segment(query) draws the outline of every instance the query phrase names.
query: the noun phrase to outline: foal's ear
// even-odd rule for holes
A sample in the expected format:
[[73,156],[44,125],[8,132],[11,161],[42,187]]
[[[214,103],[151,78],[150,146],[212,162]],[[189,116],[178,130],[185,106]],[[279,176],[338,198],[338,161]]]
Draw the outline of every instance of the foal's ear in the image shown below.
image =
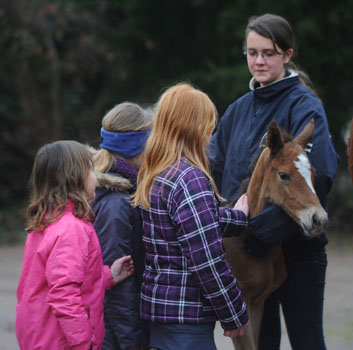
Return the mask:
[[277,153],[282,149],[283,145],[282,137],[281,136],[281,132],[275,120],[273,120],[269,126],[268,130],[267,139],[267,145],[270,149],[271,151],[271,155],[275,155]]
[[314,124],[314,119],[311,119],[306,125],[302,131],[295,139],[296,142],[304,148],[311,140],[313,136],[314,132],[315,125]]

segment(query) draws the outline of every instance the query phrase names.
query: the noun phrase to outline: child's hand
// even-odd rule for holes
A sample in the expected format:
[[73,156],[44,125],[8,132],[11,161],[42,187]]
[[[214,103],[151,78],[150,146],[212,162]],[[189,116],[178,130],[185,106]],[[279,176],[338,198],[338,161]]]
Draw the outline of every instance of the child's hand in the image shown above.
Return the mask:
[[249,214],[248,198],[246,194],[243,194],[238,200],[235,204],[233,208],[233,209],[240,210],[244,212],[247,217]]
[[124,256],[114,261],[114,262],[111,267],[112,276],[115,283],[118,283],[122,281],[133,274],[134,272],[134,268],[133,261],[131,257],[132,256]]
[[243,326],[237,329],[230,330],[226,330],[224,333],[224,336],[233,338],[238,336],[242,336],[244,334],[244,330]]

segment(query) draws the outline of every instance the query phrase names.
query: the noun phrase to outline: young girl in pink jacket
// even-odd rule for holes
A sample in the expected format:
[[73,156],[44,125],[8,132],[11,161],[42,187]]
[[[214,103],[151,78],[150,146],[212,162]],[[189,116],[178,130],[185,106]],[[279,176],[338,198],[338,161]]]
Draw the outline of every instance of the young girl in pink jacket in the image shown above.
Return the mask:
[[133,274],[133,262],[129,255],[115,261],[110,268],[103,265],[100,245],[92,223],[93,215],[89,202],[94,199],[96,183],[90,152],[84,145],[74,141],[59,141],[44,146],[38,151],[31,176],[32,198],[27,210],[27,229],[28,235],[25,248],[22,270],[17,292],[16,333],[21,350],[91,350],[101,349],[104,336],[103,303],[105,290]]

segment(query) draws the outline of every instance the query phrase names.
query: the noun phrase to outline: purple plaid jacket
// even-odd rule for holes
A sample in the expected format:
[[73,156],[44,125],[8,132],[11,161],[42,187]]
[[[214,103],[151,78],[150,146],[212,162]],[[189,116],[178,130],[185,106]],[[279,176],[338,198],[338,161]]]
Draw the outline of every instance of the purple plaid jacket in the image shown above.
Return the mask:
[[227,208],[218,208],[219,204],[209,181],[202,171],[185,160],[181,160],[178,168],[172,165],[155,178],[150,195],[150,208],[146,210],[142,208],[146,265],[143,280],[141,299],[141,317],[146,320],[162,323],[205,323],[220,320],[223,329],[235,329],[245,324],[248,319],[247,311],[235,278],[232,274],[230,266],[226,260],[222,236],[239,235],[247,228],[247,218],[243,212]]

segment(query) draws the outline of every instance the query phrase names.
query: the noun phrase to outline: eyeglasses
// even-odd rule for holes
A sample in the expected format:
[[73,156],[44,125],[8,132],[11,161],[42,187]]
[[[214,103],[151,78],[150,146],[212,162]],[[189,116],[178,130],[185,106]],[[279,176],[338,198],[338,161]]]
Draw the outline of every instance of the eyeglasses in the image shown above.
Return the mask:
[[266,60],[270,60],[274,58],[274,57],[278,55],[282,55],[285,53],[279,53],[273,50],[265,50],[261,52],[260,53],[255,50],[249,49],[251,50],[246,50],[244,51],[244,55],[248,57],[250,59],[257,59],[259,55],[266,61]]

